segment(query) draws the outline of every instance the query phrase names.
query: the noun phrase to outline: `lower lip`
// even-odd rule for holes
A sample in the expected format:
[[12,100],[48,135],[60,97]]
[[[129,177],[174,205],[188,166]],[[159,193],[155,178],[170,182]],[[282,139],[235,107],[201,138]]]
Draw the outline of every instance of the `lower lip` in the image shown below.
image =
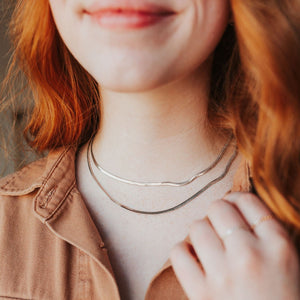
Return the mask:
[[110,29],[136,29],[146,27],[157,23],[168,18],[174,14],[172,13],[160,13],[162,14],[157,13],[137,12],[124,12],[105,11],[95,14],[90,14],[91,18],[99,25],[102,27]]

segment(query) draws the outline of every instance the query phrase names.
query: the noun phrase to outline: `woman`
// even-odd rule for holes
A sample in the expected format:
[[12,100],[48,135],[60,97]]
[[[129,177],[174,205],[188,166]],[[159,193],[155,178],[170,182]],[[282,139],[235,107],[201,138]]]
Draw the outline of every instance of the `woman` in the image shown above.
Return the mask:
[[51,150],[46,157],[1,180],[1,194],[0,298],[42,299],[299,299],[299,261],[296,249],[300,224],[298,178],[299,172],[299,112],[300,46],[299,1],[221,0],[107,1],[59,0],[21,1],[17,2],[11,23],[11,33],[15,50],[8,78],[12,77],[16,67],[26,74],[35,102],[32,118],[26,129],[26,136],[31,146],[39,151]]

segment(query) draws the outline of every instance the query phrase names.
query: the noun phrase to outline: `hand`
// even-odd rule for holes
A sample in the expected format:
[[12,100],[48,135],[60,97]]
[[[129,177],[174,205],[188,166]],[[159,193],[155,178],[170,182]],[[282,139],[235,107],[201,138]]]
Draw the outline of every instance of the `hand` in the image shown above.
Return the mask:
[[190,243],[183,241],[174,246],[170,254],[170,260],[176,276],[190,300],[291,300],[300,300],[300,282],[299,259],[294,245],[280,222],[274,218],[261,219],[252,230],[251,225],[264,216],[272,214],[263,202],[253,194],[247,193],[233,193],[228,195],[224,199],[214,201],[208,210],[207,216],[192,223],[189,232]]

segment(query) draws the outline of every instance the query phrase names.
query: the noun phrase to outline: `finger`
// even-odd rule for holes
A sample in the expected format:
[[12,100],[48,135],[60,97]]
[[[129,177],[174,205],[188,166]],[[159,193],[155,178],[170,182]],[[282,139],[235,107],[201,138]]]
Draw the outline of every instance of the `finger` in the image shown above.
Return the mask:
[[225,249],[222,242],[212,226],[208,218],[205,218],[194,221],[190,226],[189,236],[194,249],[201,263],[204,270],[205,274],[215,274],[221,267],[224,261],[224,253]]
[[235,206],[229,202],[225,200],[215,200],[209,208],[207,214],[213,226],[218,234],[222,240],[224,244],[226,249],[238,249],[240,250],[249,246],[249,244],[255,242],[256,238],[253,234],[249,226],[249,225]]
[[204,285],[204,275],[203,270],[201,265],[193,253],[192,246],[186,242],[182,241],[182,242],[176,244],[172,249],[170,253],[170,259],[175,274],[177,278],[184,290],[187,295],[190,299],[195,299],[199,296]]
[[272,213],[265,203],[255,195],[251,193],[234,192],[236,193],[231,193],[225,196],[224,199],[234,204],[239,210],[250,225],[254,224],[253,230],[256,236],[260,238],[267,239],[271,237],[276,233],[283,235],[287,235],[286,231],[281,224]]

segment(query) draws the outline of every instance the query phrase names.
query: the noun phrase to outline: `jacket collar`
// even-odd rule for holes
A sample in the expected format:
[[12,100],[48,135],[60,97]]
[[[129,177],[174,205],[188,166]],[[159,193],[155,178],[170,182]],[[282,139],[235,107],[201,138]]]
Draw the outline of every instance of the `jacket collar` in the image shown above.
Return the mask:
[[[73,187],[76,187],[75,164],[75,160],[77,148],[74,146],[66,146],[50,151],[47,156],[36,161],[26,166],[20,170],[12,174],[0,179],[0,195],[6,195],[19,196],[28,194],[39,188],[34,200],[34,209],[40,217],[43,222],[54,214],[57,208]],[[252,187],[250,178],[251,174],[251,170],[249,164],[243,157],[233,179],[232,188],[227,192],[242,191],[250,191]]]
[[15,196],[20,196],[29,194],[33,192],[33,214],[54,233],[58,237],[73,245],[93,258],[96,262],[108,276],[111,283],[113,296],[112,299],[120,299],[118,289],[110,262],[108,258],[103,240],[91,217],[83,200],[76,186],[75,163],[77,149],[73,146],[67,146],[49,152],[47,156],[26,166],[18,172],[5,177],[0,180],[0,195]]
[[27,165],[14,173],[0,179],[0,193],[3,195],[10,195],[15,196],[28,194],[36,189],[41,187],[44,183],[50,176],[55,164],[59,164],[63,157],[66,152],[71,150],[71,146],[64,148],[62,147],[55,150],[51,150],[47,156],[37,160],[34,162]]
[[46,157],[40,159],[26,166],[20,170],[12,174],[5,177],[0,180],[0,195],[19,196],[28,194],[38,189],[38,191],[34,198],[34,209],[42,221],[44,222],[53,215],[57,208],[70,191],[75,184],[75,160],[76,148],[72,146],[65,147],[62,147],[55,150],[51,150]]

